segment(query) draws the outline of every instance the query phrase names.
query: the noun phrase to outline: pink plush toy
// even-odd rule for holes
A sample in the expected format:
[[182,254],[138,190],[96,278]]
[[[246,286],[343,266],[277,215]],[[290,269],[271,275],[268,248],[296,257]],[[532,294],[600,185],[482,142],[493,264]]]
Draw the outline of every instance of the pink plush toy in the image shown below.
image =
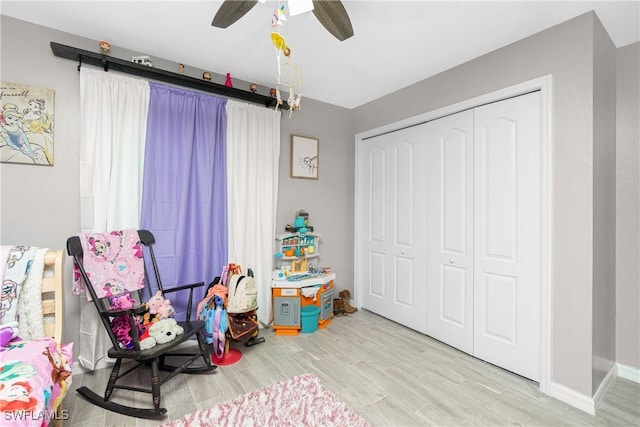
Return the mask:
[[[133,340],[131,332],[130,316],[115,316],[111,322],[111,328],[122,347],[128,349],[133,348]],[[126,309],[134,307],[137,303],[131,296],[129,293],[124,293],[109,298],[111,310],[122,309]],[[140,329],[140,325],[138,319],[135,319],[135,325],[137,329],[136,333],[139,333]]]
[[163,298],[161,291],[157,291],[156,295],[152,296],[147,303],[148,307],[149,313],[160,319],[168,318],[174,314],[175,314],[175,311],[171,305],[170,300]]

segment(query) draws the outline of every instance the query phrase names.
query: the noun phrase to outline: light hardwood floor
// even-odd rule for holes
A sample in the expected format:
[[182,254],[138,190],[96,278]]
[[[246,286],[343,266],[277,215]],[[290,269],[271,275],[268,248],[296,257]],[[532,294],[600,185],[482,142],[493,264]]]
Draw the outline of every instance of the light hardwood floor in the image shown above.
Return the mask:
[[[618,378],[594,417],[541,393],[536,383],[469,356],[433,339],[366,311],[359,311],[353,315],[336,318],[326,329],[293,337],[275,336],[271,328],[261,330],[265,343],[248,348],[240,346],[243,356],[240,362],[230,366],[220,366],[212,375],[180,375],[163,385],[163,404],[168,410],[167,422],[199,409],[203,409],[266,385],[304,373],[316,374],[323,384],[371,424],[383,426],[507,426],[640,426],[640,384]],[[64,402],[71,418],[64,425],[97,427],[120,426],[155,426],[162,422],[131,418],[103,410],[87,402],[75,393],[75,388],[85,384],[101,395],[108,377],[108,369],[73,376],[73,386]],[[121,396],[113,400],[129,403],[136,398],[140,404],[149,407],[150,395],[116,391]]]

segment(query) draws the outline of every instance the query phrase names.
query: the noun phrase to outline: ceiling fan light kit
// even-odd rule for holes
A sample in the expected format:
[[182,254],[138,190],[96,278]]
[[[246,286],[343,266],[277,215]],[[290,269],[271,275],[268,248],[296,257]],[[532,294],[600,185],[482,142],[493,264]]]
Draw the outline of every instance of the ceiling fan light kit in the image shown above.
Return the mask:
[[[343,41],[353,36],[354,32],[349,16],[341,1],[337,0],[289,0],[289,4],[290,16],[312,10],[314,14],[323,27],[339,40]],[[225,0],[221,5],[213,19],[212,26],[219,28],[227,28],[241,18],[247,13],[259,2],[264,4],[264,0]],[[311,7],[308,6],[310,1]]]
[[291,17],[301,14],[312,11],[314,9],[313,0],[288,0],[289,14]]

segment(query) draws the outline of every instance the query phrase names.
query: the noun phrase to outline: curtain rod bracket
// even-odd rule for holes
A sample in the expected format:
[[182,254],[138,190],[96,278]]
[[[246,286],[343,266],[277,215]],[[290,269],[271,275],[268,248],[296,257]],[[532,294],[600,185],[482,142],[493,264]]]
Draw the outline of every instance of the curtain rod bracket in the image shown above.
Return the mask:
[[78,55],[78,63],[77,70],[79,71],[81,70],[82,62],[82,55]]
[[109,65],[107,60],[103,56],[102,61],[102,63],[104,71],[107,72],[109,71]]

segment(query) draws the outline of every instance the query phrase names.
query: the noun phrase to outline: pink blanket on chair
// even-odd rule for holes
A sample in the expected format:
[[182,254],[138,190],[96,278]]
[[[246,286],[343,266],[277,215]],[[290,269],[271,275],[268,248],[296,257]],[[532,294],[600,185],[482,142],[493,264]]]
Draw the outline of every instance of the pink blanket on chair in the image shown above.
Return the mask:
[[[100,233],[88,233],[79,235],[83,248],[83,266],[93,286],[98,298],[102,298],[120,294],[126,291],[132,292],[144,288],[144,269],[142,247],[137,231],[133,229]],[[84,291],[86,286],[77,266],[74,263],[74,280],[73,293],[77,295]],[[90,293],[86,296],[91,299]]]

